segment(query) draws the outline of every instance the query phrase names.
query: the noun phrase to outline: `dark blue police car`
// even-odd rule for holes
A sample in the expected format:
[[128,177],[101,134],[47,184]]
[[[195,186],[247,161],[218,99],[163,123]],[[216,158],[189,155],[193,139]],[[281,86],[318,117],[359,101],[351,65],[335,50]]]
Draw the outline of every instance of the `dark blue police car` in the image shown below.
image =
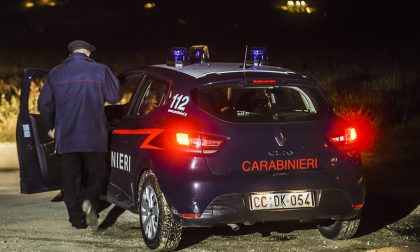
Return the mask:
[[[248,59],[242,63],[217,63],[208,61],[208,51],[206,45],[189,48],[174,48],[170,50],[167,64],[144,67],[128,71],[120,75],[121,84],[126,91],[125,104],[106,107],[110,131],[109,162],[110,176],[106,199],[113,204],[139,214],[143,239],[150,249],[175,250],[181,239],[182,228],[195,227],[209,227],[228,224],[235,228],[238,224],[251,225],[258,222],[293,220],[319,222],[319,232],[329,239],[345,239],[353,237],[359,226],[361,210],[365,201],[365,188],[356,130],[352,125],[336,116],[321,89],[311,78],[287,69],[265,65],[266,57],[262,48],[250,49]],[[28,101],[30,87],[45,70],[30,69],[25,71],[17,130],[17,140],[21,174],[21,193],[35,193],[61,188],[60,163],[54,151],[54,140],[48,137],[46,127],[42,123],[38,114],[29,111]]]

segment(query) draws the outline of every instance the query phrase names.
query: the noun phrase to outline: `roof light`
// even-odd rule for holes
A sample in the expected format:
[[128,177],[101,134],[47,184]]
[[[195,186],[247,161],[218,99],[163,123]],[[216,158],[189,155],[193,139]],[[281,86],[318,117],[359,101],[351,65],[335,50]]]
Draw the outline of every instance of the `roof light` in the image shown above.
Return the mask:
[[252,47],[248,50],[247,61],[255,66],[265,65],[268,63],[268,59],[267,50],[265,47]]
[[209,61],[209,51],[207,46],[205,45],[194,45],[189,48],[189,59],[191,63],[204,63],[208,61]]
[[187,48],[181,47],[174,47],[170,49],[167,56],[167,65],[171,66],[180,67],[181,67],[188,64],[188,57]]

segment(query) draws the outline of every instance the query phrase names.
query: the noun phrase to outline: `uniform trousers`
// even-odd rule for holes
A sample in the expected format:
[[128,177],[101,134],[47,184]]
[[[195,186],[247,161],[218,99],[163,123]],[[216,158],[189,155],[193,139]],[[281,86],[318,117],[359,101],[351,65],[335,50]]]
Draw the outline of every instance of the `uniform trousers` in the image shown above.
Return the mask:
[[94,207],[97,204],[99,195],[105,192],[108,180],[108,176],[105,159],[105,154],[100,152],[83,152],[79,153],[67,153],[61,154],[63,182],[64,200],[69,216],[69,221],[72,223],[85,222],[85,215],[82,210],[81,207],[83,200],[87,199],[91,201]]

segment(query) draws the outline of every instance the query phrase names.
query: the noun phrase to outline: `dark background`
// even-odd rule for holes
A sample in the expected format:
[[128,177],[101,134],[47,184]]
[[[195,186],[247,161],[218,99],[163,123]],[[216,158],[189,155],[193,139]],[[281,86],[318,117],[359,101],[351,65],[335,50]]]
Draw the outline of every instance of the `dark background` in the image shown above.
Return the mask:
[[[293,69],[313,77],[325,90],[338,115],[373,130],[374,149],[363,157],[368,191],[360,235],[369,234],[407,216],[420,203],[419,188],[420,138],[415,137],[419,132],[420,112],[420,1],[382,0],[306,0],[317,11],[311,14],[291,13],[280,10],[276,6],[287,1],[275,0],[217,0],[207,1],[175,0],[57,0],[56,7],[40,6],[24,8],[24,1],[1,0],[0,5],[0,89],[10,103],[11,98],[19,95],[18,87],[24,67],[41,67],[50,68],[60,63],[68,55],[67,44],[74,39],[86,40],[97,46],[92,58],[108,65],[117,73],[139,65],[165,63],[167,49],[174,46],[188,47],[194,44],[208,44],[212,61],[242,61],[246,45],[253,46],[265,46],[269,48],[270,62],[275,65]],[[416,226],[404,231],[404,235],[418,234],[420,229]],[[153,9],[144,9],[147,1],[157,4]],[[206,232],[203,237],[192,239],[193,243],[210,235]],[[11,132],[14,138],[14,120]],[[3,113],[0,119],[8,117]],[[44,0],[34,0],[37,4]]]
[[[61,52],[60,59],[67,53],[65,49],[68,42],[75,39],[87,40],[96,46],[99,58],[104,53],[111,55],[122,53],[153,53],[140,63],[148,64],[162,62],[165,58],[166,49],[173,46],[189,46],[193,44],[207,44],[214,59],[234,61],[241,60],[246,44],[269,47],[274,60],[295,52],[329,53],[338,51],[373,52],[383,53],[407,51],[417,54],[420,42],[420,10],[416,1],[342,0],[306,0],[307,3],[316,8],[316,12],[309,14],[288,13],[275,7],[287,1],[271,0],[224,0],[202,1],[180,0],[123,0],[119,1],[111,0],[56,0],[57,5],[53,7],[45,6],[23,7],[24,1],[3,0],[0,4],[0,27],[1,33],[0,46],[1,50],[12,50],[18,53],[31,53],[43,51],[54,51]],[[143,6],[148,2],[157,4],[153,9],[147,9]]]

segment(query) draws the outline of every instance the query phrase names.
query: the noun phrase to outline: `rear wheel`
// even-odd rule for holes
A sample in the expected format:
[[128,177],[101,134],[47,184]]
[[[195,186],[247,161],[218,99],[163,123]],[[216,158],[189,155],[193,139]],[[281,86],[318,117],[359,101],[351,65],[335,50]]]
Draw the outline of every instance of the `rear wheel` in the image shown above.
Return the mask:
[[147,246],[151,249],[159,251],[172,251],[178,246],[181,239],[182,228],[175,220],[163,194],[158,186],[157,179],[153,172],[149,171],[144,172],[140,179],[138,191],[138,206],[140,217],[140,222],[143,239]]
[[333,223],[329,225],[318,225],[318,229],[321,234],[326,238],[334,240],[343,240],[352,238],[356,233],[358,229],[360,222],[360,218],[356,218],[358,219],[348,220],[337,220],[333,221]]

